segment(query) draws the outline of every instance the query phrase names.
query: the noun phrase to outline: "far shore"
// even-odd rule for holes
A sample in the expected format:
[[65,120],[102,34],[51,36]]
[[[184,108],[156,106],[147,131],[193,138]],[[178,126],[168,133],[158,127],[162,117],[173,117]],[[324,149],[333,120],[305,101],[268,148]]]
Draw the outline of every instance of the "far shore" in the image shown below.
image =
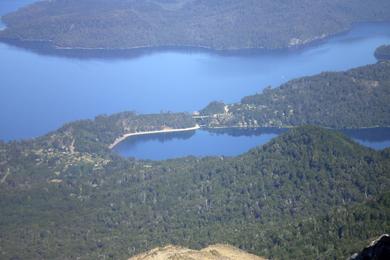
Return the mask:
[[[35,39],[15,38],[11,39],[5,38],[0,38],[0,42],[6,43],[34,51],[47,51],[53,54],[58,54],[62,53],[66,56],[70,52],[83,52],[81,51],[90,52],[130,52],[139,51],[152,52],[168,50],[179,51],[207,52],[222,55],[250,55],[254,53],[291,52],[302,50],[314,46],[318,45],[330,39],[346,34],[354,28],[361,24],[388,23],[385,21],[381,22],[375,22],[357,23],[350,26],[331,33],[314,36],[297,44],[286,43],[283,45],[276,47],[257,46],[247,47],[233,47],[221,48],[213,46],[204,45],[180,44],[146,45],[139,45],[123,47],[94,47],[72,46],[63,46],[56,44],[51,40],[45,39]],[[35,46],[35,44],[39,44],[39,46]]]
[[118,138],[110,145],[109,146],[110,149],[112,149],[117,145],[129,137],[134,136],[146,135],[153,134],[170,133],[175,132],[179,132],[192,131],[200,129],[200,127],[197,123],[194,127],[185,128],[173,129],[166,129],[150,131],[137,132],[133,133],[128,133]]

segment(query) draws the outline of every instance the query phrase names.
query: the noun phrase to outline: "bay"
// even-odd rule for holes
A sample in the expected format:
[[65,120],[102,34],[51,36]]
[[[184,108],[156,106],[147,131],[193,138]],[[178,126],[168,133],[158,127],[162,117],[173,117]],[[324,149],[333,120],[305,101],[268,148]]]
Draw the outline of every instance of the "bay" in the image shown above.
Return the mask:
[[[204,129],[188,132],[156,134],[130,137],[114,148],[114,151],[125,157],[130,157],[140,159],[157,160],[161,160],[192,156],[204,157],[205,156],[236,156],[244,153],[251,149],[265,144],[269,142],[274,138],[287,131],[287,129],[269,128],[243,129],[232,128],[230,129]],[[365,129],[348,129],[339,131],[361,145],[377,150],[381,150],[390,147],[390,128],[370,128]]]

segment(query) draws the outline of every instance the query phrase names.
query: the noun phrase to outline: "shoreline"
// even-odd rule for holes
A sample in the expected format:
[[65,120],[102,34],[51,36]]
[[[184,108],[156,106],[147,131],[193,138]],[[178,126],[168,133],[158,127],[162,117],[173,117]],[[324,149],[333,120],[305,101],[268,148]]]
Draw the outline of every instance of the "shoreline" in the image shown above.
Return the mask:
[[[114,142],[107,147],[112,150],[116,146],[128,138],[128,137],[137,136],[156,134],[171,133],[178,132],[195,131],[201,129],[209,130],[228,129],[282,129],[286,129],[284,130],[295,128],[301,126],[293,126],[267,127],[255,126],[251,127],[233,126],[210,127],[201,126],[197,123],[194,127],[184,128],[172,129],[168,129],[149,131],[130,133],[125,134],[120,137],[116,138]],[[347,128],[335,128],[319,126],[322,128],[336,131],[351,130],[377,129],[380,128],[390,128],[390,126],[375,126],[369,127]]]
[[[219,48],[210,46],[194,45],[173,45],[144,45],[128,47],[84,47],[76,46],[70,47],[55,45],[52,40],[42,39],[9,38],[3,37],[5,38],[0,37],[0,42],[33,51],[47,52],[49,54],[67,56],[73,52],[77,53],[82,52],[90,53],[107,54],[118,52],[126,53],[141,52],[150,53],[164,51],[190,52],[209,53],[219,55],[246,55],[254,53],[272,53],[287,52],[285,53],[300,51],[320,44],[338,36],[348,33],[352,28],[324,36],[317,36],[312,39],[307,39],[301,43],[292,45],[288,44],[282,47],[266,47],[262,46],[256,47],[247,47]],[[8,28],[5,26],[0,32]]]
[[[249,127],[237,126],[204,126],[197,124],[196,126],[188,128],[174,129],[170,129],[150,131],[139,132],[133,133],[129,133],[115,139],[115,141],[108,147],[111,149],[113,148],[128,137],[135,136],[164,133],[179,132],[191,131],[203,129],[204,130],[213,130],[236,129],[242,130],[259,129],[291,129],[305,125],[275,126],[253,126]],[[379,129],[383,128],[386,129],[390,129],[390,125],[388,126],[381,126],[377,125],[379,126],[353,127],[336,128],[321,126],[317,126],[329,130],[364,130]],[[34,137],[21,139],[11,139],[9,140],[0,138],[0,142],[3,142],[7,144],[11,142],[16,142],[31,141],[38,138],[42,137],[52,132],[52,131],[45,134]],[[72,123],[73,121],[67,122]],[[54,132],[58,130],[53,130]]]
[[155,134],[169,133],[176,132],[181,132],[192,131],[197,130],[201,128],[197,123],[195,126],[187,128],[167,129],[157,130],[151,131],[147,131],[131,133],[124,134],[123,136],[119,137],[110,145],[109,144],[109,149],[112,149],[120,143],[129,137],[133,136],[137,136]]
[[307,124],[303,124],[301,125],[293,125],[273,126],[239,126],[235,125],[231,126],[203,126],[200,128],[207,129],[257,129],[261,128],[266,129],[290,129],[307,125],[311,126],[315,126],[326,129],[333,130],[356,130],[371,129],[386,128],[390,128],[390,124],[389,126],[383,126],[377,125],[373,126],[355,127],[342,127],[340,128],[323,126],[319,125]]
[[185,44],[157,45],[144,45],[124,47],[97,47],[65,46],[56,45],[52,40],[42,39],[34,39],[14,38],[0,37],[0,42],[33,51],[41,52],[54,55],[72,56],[72,52],[78,53],[81,52],[90,52],[91,55],[95,54],[108,54],[118,52],[123,54],[135,52],[141,52],[150,53],[164,51],[204,52],[219,55],[241,55],[257,53],[290,52],[301,51],[308,48],[322,44],[322,43],[347,34],[359,26],[381,24],[390,24],[390,21],[385,20],[383,21],[355,22],[339,30],[325,34],[314,36],[308,39],[303,40],[296,44],[288,44],[278,47],[267,47],[263,46],[253,47],[243,47],[221,48],[209,46]]

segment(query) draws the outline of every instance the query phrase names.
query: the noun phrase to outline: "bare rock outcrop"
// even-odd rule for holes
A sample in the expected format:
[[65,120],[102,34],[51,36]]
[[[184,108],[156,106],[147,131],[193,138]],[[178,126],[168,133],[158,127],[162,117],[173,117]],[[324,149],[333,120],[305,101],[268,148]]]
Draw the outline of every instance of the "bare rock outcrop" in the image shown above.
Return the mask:
[[170,245],[160,248],[156,248],[144,253],[132,257],[128,260],[234,260],[238,259],[243,260],[262,260],[266,259],[249,253],[229,245],[216,244],[200,250],[194,250],[182,247]]
[[380,236],[377,240],[373,241],[369,246],[359,253],[354,254],[350,259],[351,260],[385,260],[390,259],[390,235],[386,234]]

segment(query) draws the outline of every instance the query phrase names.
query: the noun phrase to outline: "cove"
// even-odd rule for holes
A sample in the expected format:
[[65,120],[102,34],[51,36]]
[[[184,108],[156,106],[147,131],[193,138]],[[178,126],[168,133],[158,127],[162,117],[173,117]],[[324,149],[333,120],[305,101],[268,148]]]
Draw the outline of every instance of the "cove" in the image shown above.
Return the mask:
[[[236,156],[244,153],[257,146],[263,145],[279,135],[287,131],[287,129],[270,128],[242,129],[233,128],[229,129],[203,129],[195,131],[174,133],[155,134],[129,137],[114,148],[115,152],[125,157],[130,157],[139,159],[156,160],[161,160],[170,159],[188,156]],[[390,128],[374,128],[370,129],[355,129],[339,130],[345,135],[349,137],[353,140],[367,147],[378,150],[390,147]]]
[[[225,53],[185,49],[138,50],[129,55],[115,55],[111,52],[98,55],[80,53],[70,56],[59,55],[49,52],[40,52],[0,42],[0,140],[15,140],[36,137],[56,129],[66,123],[75,120],[93,118],[98,115],[127,111],[135,111],[139,113],[157,113],[161,111],[192,112],[201,109],[213,100],[220,100],[229,103],[238,101],[244,96],[253,94],[270,85],[275,87],[291,79],[315,74],[325,71],[339,71],[376,62],[373,53],[378,46],[390,42],[390,23],[357,24],[350,32],[331,38],[316,45],[293,51],[249,52]],[[14,1],[7,0],[0,5],[0,15],[11,11]],[[33,1],[15,1],[20,3],[28,3]],[[18,4],[13,9],[22,6]]]

